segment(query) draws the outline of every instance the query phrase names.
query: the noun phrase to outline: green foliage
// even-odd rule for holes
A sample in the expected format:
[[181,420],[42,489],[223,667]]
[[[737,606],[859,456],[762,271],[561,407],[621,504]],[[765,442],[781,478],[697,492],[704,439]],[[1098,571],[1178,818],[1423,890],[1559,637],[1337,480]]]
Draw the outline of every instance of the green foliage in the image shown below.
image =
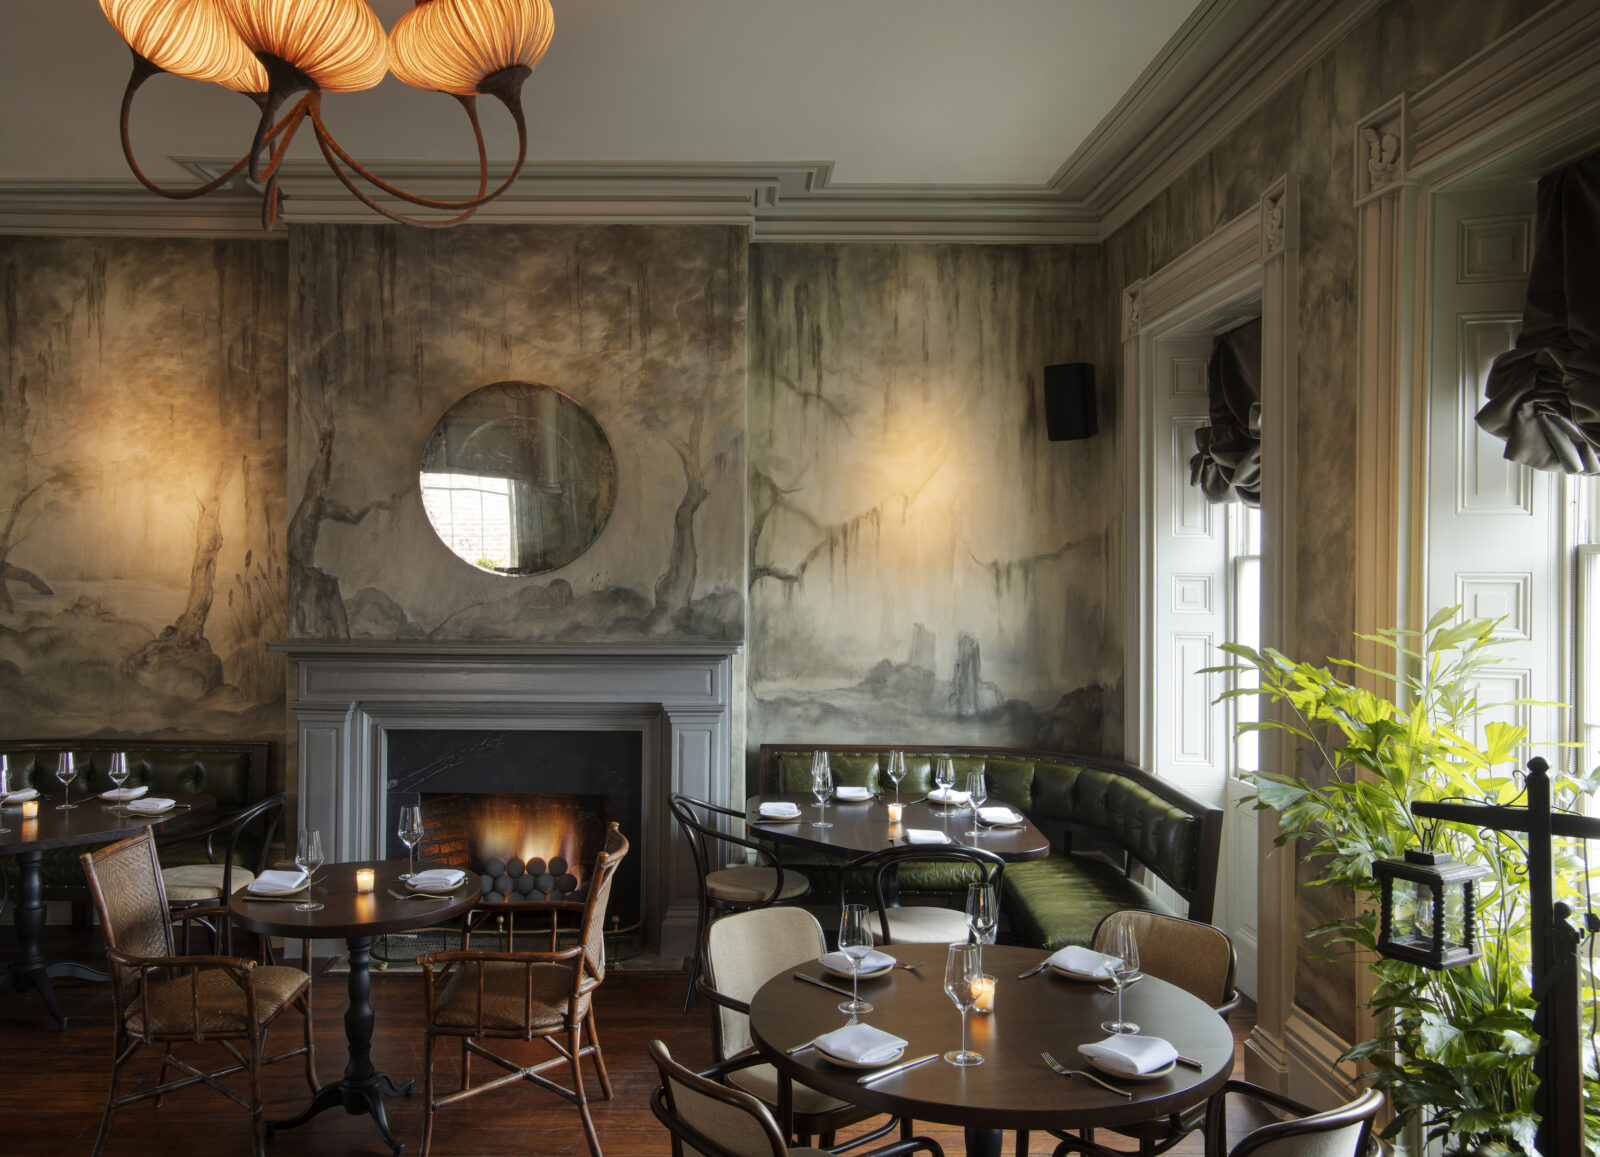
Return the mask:
[[[1397,1115],[1383,1133],[1391,1137],[1419,1116],[1431,1139],[1446,1138],[1467,1149],[1497,1141],[1525,1154],[1535,1153],[1534,1003],[1528,981],[1531,957],[1523,849],[1511,835],[1419,820],[1408,810],[1412,802],[1450,799],[1513,804],[1522,793],[1515,771],[1528,739],[1523,728],[1488,719],[1475,691],[1484,668],[1494,662],[1494,620],[1457,620],[1458,606],[1437,612],[1423,632],[1388,631],[1366,639],[1397,651],[1404,676],[1339,662],[1340,669],[1364,673],[1395,692],[1391,700],[1338,678],[1330,670],[1231,643],[1223,648],[1241,662],[1213,670],[1241,674],[1260,686],[1240,686],[1223,697],[1258,695],[1279,706],[1245,728],[1285,730],[1323,765],[1316,779],[1257,773],[1255,807],[1280,813],[1279,847],[1293,842],[1319,866],[1316,884],[1344,885],[1355,895],[1354,914],[1311,931],[1326,953],[1364,963],[1377,982],[1369,1007],[1382,1031],[1346,1054],[1371,1066],[1371,1079],[1388,1093]],[[1429,846],[1493,871],[1479,886],[1481,959],[1468,966],[1436,972],[1376,955],[1379,894],[1371,864],[1418,846]],[[1558,895],[1583,892],[1583,863],[1568,849],[1557,849]],[[1600,1084],[1591,1070],[1586,1076],[1590,1152],[1600,1138]],[[1570,806],[1595,781],[1558,780],[1556,802]]]

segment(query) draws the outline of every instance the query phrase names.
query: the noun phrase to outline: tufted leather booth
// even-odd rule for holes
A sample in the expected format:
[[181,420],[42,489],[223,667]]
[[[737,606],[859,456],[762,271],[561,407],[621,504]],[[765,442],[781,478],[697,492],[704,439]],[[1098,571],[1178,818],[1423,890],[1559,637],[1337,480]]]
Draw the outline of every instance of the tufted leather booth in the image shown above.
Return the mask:
[[[1209,923],[1213,915],[1223,814],[1135,766],[1109,760],[1041,751],[949,747],[852,745],[809,747],[767,744],[760,748],[761,782],[765,791],[808,792],[812,750],[827,750],[836,784],[865,786],[874,791],[894,791],[884,771],[890,750],[904,751],[907,771],[900,793],[914,799],[931,789],[933,763],[940,754],[952,756],[959,786],[969,771],[985,771],[991,802],[1010,802],[1053,839],[1050,858],[1007,865],[1002,905],[1017,943],[1054,950],[1069,944],[1089,945],[1101,918],[1125,907],[1169,912],[1151,890],[1132,878],[1133,869],[1143,867],[1187,900],[1189,918]],[[902,895],[962,886],[944,864],[945,874],[902,875]],[[813,873],[827,862],[785,850],[784,862]]]
[[[201,793],[217,796],[219,814],[233,811],[265,798],[270,745],[265,742],[220,742],[99,739],[0,743],[0,751],[8,756],[13,790],[33,786],[44,796],[60,797],[63,789],[54,773],[59,752],[70,749],[78,758],[78,774],[71,784],[72,796],[78,800],[113,788],[106,773],[113,752],[127,752],[129,773],[125,786],[147,785],[153,795],[168,792]],[[42,868],[45,898],[87,903],[88,895],[79,858],[82,847],[47,851]],[[161,841],[159,855],[164,867],[208,861],[204,841]],[[248,866],[256,864],[261,849],[242,843],[235,851],[235,861]],[[8,858],[0,863],[15,882],[15,863]]]

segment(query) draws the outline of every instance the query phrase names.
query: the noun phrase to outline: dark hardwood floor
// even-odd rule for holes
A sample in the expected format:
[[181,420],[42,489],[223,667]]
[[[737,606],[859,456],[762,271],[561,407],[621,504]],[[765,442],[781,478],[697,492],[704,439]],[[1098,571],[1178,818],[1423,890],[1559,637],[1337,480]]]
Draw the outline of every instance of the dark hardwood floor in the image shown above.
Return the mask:
[[[0,993],[0,1152],[9,1157],[48,1157],[87,1154],[92,1147],[108,1084],[112,1038],[108,987],[67,980],[57,990],[70,1027],[59,1032],[33,994]],[[649,1111],[648,1098],[657,1081],[644,1049],[651,1037],[665,1040],[676,1056],[694,1065],[710,1061],[709,1024],[702,1002],[686,1017],[680,1011],[685,979],[680,974],[641,974],[612,971],[596,999],[601,1037],[615,1092],[613,1101],[593,1101],[594,1116],[606,1157],[670,1153],[666,1135]],[[439,1157],[539,1154],[543,1157],[587,1157],[575,1108],[530,1085],[502,1090],[439,1112],[432,1153]],[[107,1155],[187,1154],[226,1157],[250,1154],[248,1116],[242,1108],[211,1090],[198,1086],[167,1097],[158,1111],[149,1100],[117,1112]],[[373,1060],[396,1079],[422,1076],[421,981],[415,974],[375,974],[371,990],[376,1015]],[[388,1153],[369,1120],[333,1110],[267,1143],[267,1154],[347,1155]],[[344,1062],[345,977],[326,973],[315,980],[318,1075],[325,1081],[337,1079]],[[293,1115],[309,1095],[297,1061],[267,1067],[263,1085],[268,1117]],[[422,1116],[420,1098],[388,1100],[391,1127],[413,1157],[420,1147]],[[49,929],[51,954],[92,962],[99,959],[96,934]],[[941,1141],[951,1157],[964,1152],[958,1130],[918,1126]],[[458,1072],[455,1054],[441,1051],[437,1071],[446,1088]],[[1232,1015],[1236,1039],[1242,1043],[1255,1011],[1249,1005]],[[286,1042],[300,1031],[291,1013],[276,1031]],[[1030,1152],[1048,1156],[1054,1144],[1049,1138],[1035,1136]],[[0,962],[12,958],[10,927],[0,937]],[[1196,1138],[1172,1152],[1190,1157],[1203,1151]],[[139,1073],[153,1075],[157,1056],[150,1052]]]

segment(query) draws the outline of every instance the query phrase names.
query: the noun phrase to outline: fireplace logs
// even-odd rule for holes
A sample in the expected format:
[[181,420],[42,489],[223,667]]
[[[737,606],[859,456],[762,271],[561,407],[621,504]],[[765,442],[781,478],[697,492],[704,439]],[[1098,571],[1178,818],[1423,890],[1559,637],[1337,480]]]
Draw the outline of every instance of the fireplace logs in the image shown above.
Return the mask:
[[584,894],[577,877],[569,872],[567,861],[558,855],[547,860],[536,858],[526,862],[514,856],[508,860],[490,858],[479,878],[484,903],[523,903],[550,900],[582,901]]

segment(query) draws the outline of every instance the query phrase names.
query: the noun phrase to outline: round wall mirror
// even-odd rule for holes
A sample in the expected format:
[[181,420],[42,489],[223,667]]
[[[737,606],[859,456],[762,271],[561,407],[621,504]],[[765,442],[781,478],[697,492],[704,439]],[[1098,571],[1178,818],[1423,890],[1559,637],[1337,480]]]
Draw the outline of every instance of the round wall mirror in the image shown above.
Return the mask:
[[424,506],[433,529],[457,556],[480,569],[501,575],[532,575],[560,568],[582,554],[598,537],[612,510],[615,492],[615,460],[607,438],[591,413],[557,389],[538,383],[507,381],[482,387],[453,404],[434,427],[423,454],[420,482]]

